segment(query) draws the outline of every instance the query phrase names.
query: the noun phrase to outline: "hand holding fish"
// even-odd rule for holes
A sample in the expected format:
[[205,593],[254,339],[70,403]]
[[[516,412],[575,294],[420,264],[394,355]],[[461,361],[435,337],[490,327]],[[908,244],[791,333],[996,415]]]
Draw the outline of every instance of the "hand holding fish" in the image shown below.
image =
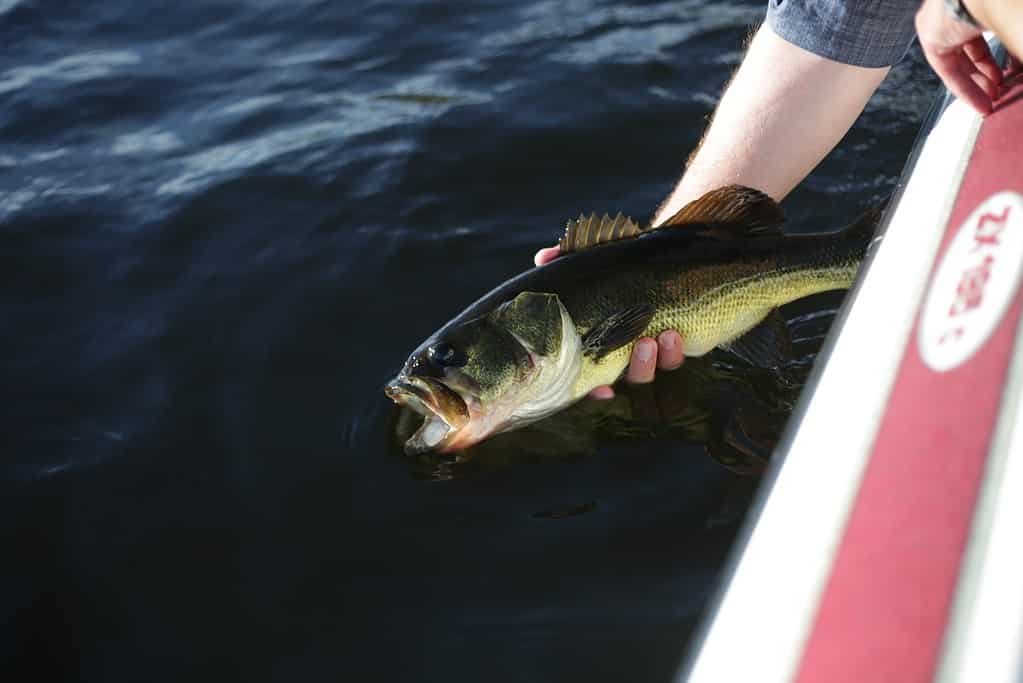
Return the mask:
[[[653,381],[656,370],[674,370],[681,366],[684,360],[681,337],[676,330],[666,330],[658,335],[656,340],[650,337],[642,337],[635,342],[629,364],[624,376],[625,381],[634,384],[645,384]],[[555,246],[541,249],[534,255],[534,264],[538,267],[554,260],[560,253],[560,246]],[[602,385],[590,391],[588,397],[603,400],[614,398],[614,389],[608,385]]]

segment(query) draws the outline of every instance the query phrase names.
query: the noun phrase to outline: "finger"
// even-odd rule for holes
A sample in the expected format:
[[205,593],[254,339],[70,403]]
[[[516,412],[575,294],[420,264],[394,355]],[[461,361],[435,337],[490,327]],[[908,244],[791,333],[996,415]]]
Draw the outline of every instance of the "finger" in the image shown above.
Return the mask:
[[989,48],[987,43],[981,35],[976,38],[963,44],[963,49],[966,54],[973,63],[975,68],[979,71],[991,82],[996,85],[1001,84],[1003,77],[1002,72]]
[[956,96],[964,101],[983,115],[991,111],[993,98],[997,93],[997,87],[990,83],[984,75],[976,69],[972,61],[962,52],[949,53],[947,64],[949,68],[950,78],[946,83]]
[[641,384],[652,382],[656,369],[657,343],[649,337],[643,337],[638,340],[634,346],[626,374],[626,381]]
[[615,393],[612,387],[606,385],[595,388],[588,393],[589,398],[599,400],[608,400],[614,398]]
[[970,74],[970,78],[976,86],[981,89],[989,100],[997,99],[1000,91],[1000,86],[991,82],[987,77],[978,71],[977,71]]
[[[949,90],[959,99],[983,115],[990,113],[991,109],[991,100],[981,88],[974,82],[970,76],[973,71],[972,64],[962,52],[940,54],[924,45],[925,55],[928,61]],[[969,62],[970,66],[966,68],[963,62]]]
[[536,266],[542,266],[558,257],[561,248],[557,246],[540,249],[534,256],[534,262]]
[[673,370],[679,367],[684,360],[681,336],[675,330],[669,330],[661,333],[657,338],[658,346],[658,350],[657,367],[662,370]]

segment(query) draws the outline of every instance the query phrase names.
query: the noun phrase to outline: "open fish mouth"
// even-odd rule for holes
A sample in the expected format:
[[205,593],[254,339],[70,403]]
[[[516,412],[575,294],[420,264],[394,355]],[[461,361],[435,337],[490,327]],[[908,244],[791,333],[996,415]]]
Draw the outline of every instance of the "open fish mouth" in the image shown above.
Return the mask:
[[399,376],[385,387],[385,394],[394,402],[424,416],[423,423],[404,444],[405,454],[416,455],[436,450],[443,451],[453,435],[469,421],[469,412],[465,402],[458,394],[440,382],[429,378],[414,376]]

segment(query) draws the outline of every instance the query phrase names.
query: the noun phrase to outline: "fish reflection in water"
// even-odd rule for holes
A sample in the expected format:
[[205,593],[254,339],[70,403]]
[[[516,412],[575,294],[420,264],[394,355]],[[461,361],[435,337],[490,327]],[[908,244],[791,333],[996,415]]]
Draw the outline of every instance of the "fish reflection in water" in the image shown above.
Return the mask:
[[[723,351],[688,359],[678,371],[660,372],[652,383],[644,385],[617,384],[615,397],[608,400],[584,400],[557,414],[518,430],[504,433],[455,453],[404,456],[401,445],[422,424],[422,415],[404,408],[398,409],[392,444],[393,453],[408,460],[414,476],[437,481],[470,476],[474,473],[527,464],[595,456],[603,444],[634,440],[660,439],[702,445],[707,455],[733,472],[754,478],[761,474],[783,430],[844,294],[833,292],[812,297],[782,309],[793,340],[793,358],[781,369],[771,370],[754,367]],[[550,518],[581,513],[586,511],[550,511]]]

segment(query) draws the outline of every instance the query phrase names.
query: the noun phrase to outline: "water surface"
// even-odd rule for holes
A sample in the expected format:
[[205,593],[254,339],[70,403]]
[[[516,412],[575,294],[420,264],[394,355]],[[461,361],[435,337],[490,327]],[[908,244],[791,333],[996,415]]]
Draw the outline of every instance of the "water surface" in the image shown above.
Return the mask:
[[[517,437],[464,464],[412,461],[397,454],[396,415],[379,389],[418,342],[485,289],[528,266],[534,249],[553,242],[566,218],[592,211],[648,216],[670,188],[763,10],[760,2],[541,0],[510,2],[85,2],[57,5],[30,0],[0,0],[0,278],[4,530],[9,552],[0,592],[5,628],[0,660],[48,680],[667,680],[707,601],[756,483],[757,457],[720,446],[735,415],[762,441],[778,430],[794,396],[763,378],[707,358],[605,406],[576,408],[574,426]],[[895,72],[835,154],[785,203],[795,230],[834,229],[891,192],[935,85],[916,52]],[[800,360],[808,364],[837,300],[825,299],[792,313],[808,338]]]

